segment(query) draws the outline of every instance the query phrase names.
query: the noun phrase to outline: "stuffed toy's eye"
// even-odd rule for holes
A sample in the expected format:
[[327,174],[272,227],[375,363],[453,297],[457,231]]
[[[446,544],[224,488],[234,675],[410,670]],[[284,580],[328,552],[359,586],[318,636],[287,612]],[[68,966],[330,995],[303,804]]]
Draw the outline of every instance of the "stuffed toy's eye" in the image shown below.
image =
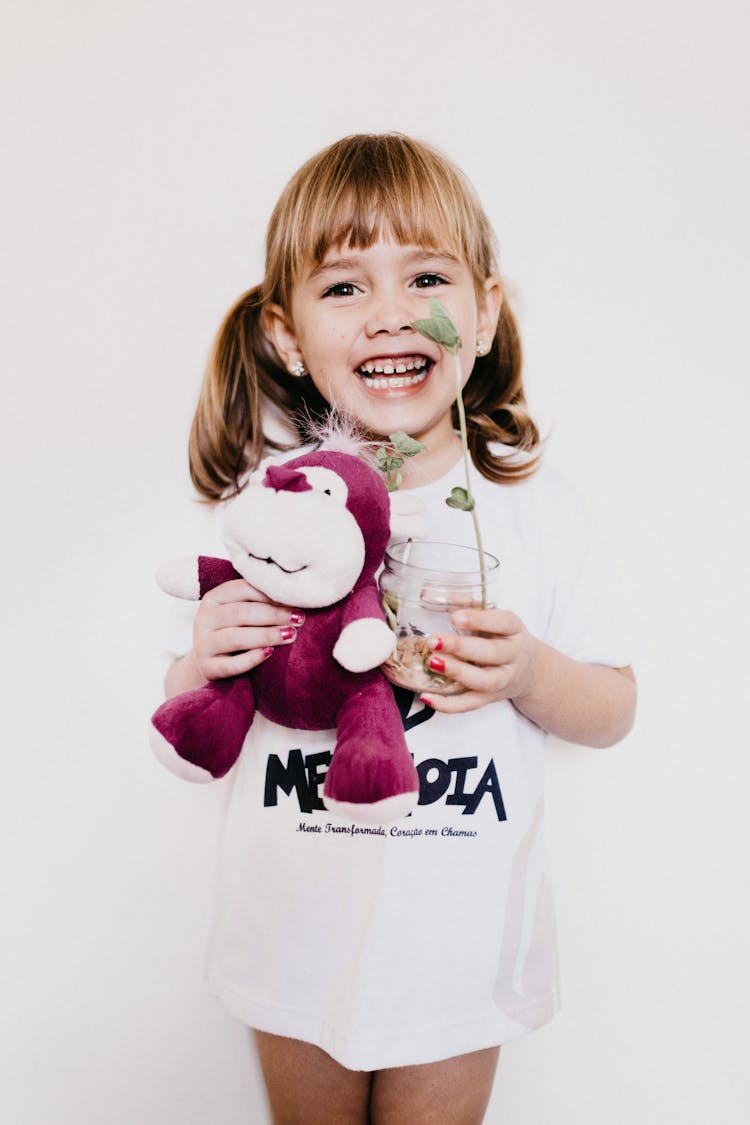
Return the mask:
[[301,468],[313,490],[330,497],[345,506],[348,496],[348,489],[343,479],[333,470],[318,466]]

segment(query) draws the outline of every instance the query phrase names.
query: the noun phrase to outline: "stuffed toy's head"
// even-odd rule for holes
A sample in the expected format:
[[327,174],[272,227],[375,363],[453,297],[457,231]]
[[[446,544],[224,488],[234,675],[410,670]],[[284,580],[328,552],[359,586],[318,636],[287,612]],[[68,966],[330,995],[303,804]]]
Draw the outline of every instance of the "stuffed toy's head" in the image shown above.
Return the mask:
[[256,472],[237,496],[228,502],[224,520],[224,540],[233,566],[243,578],[274,601],[304,608],[314,608],[336,603],[353,589],[361,574],[373,575],[383,556],[388,539],[390,511],[388,493],[379,474],[363,462],[347,454],[329,451],[308,453],[281,464],[266,464]]

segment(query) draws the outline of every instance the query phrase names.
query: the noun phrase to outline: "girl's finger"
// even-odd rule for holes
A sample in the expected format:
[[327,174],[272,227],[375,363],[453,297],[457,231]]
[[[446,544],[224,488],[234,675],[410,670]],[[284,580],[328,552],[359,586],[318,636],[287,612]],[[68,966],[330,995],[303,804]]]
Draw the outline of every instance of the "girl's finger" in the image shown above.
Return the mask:
[[211,633],[209,638],[211,657],[217,657],[226,654],[231,654],[291,643],[296,639],[297,631],[294,626],[287,624],[279,626],[222,629]]
[[247,673],[262,663],[271,656],[274,650],[274,646],[268,646],[264,648],[258,648],[248,651],[214,658],[201,668],[203,675],[210,680],[216,680]]
[[507,664],[513,659],[517,645],[512,639],[504,637],[494,637],[490,638],[448,633],[434,635],[428,638],[428,644],[432,651],[440,655],[451,655],[463,661],[485,666]]
[[421,701],[436,711],[447,713],[461,713],[481,708],[494,701],[484,693],[468,691],[460,694],[444,696],[425,693],[420,696]]
[[236,610],[236,616],[232,624],[239,626],[268,625],[291,625],[298,627],[304,623],[305,617],[304,612],[271,602],[252,602],[234,603]]
[[455,611],[451,616],[451,621],[454,629],[508,636],[517,633],[523,629],[523,625],[517,615],[508,610],[493,608],[484,609],[472,607]]
[[229,602],[249,601],[260,602],[271,602],[268,597],[243,579],[236,579],[216,586],[205,594],[202,601],[215,605],[225,604]]
[[227,628],[292,624],[298,626],[304,622],[304,614],[299,611],[294,611],[275,603],[250,601],[236,602],[221,604],[209,604],[201,615],[202,625],[211,631]]
[[477,666],[446,654],[435,652],[428,662],[429,668],[460,683],[471,691],[478,692],[486,696],[499,697],[511,680],[511,669],[506,665]]

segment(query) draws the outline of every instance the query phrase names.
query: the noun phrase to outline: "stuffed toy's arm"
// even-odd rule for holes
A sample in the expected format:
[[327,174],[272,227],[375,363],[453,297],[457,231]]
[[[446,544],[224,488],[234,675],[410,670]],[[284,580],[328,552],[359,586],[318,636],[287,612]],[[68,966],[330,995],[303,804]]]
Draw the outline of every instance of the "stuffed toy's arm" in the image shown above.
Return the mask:
[[342,613],[342,629],[333,651],[334,658],[346,669],[353,672],[363,672],[379,666],[392,654],[395,643],[394,634],[386,623],[375,583],[371,581],[351,594]]
[[173,596],[189,600],[199,600],[210,590],[223,583],[242,577],[228,560],[205,556],[189,556],[170,560],[159,567],[156,576],[157,582],[161,589]]

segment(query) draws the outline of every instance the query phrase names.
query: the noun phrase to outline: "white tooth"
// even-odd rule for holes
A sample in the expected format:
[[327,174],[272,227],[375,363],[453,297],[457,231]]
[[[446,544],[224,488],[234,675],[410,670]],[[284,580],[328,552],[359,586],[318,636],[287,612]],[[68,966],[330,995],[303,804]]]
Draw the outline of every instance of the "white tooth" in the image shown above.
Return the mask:
[[398,373],[405,373],[407,369],[406,365],[402,364],[398,364],[394,370]]
[[374,364],[372,370],[377,373],[383,373],[383,366],[378,364]]
[[413,361],[409,361],[407,365],[406,364],[407,370],[414,370],[415,365]]
[[394,373],[394,367],[390,364],[385,364],[382,369],[384,374],[388,375]]
[[406,381],[399,377],[395,377],[397,378],[391,380],[391,385],[395,387],[403,387]]

